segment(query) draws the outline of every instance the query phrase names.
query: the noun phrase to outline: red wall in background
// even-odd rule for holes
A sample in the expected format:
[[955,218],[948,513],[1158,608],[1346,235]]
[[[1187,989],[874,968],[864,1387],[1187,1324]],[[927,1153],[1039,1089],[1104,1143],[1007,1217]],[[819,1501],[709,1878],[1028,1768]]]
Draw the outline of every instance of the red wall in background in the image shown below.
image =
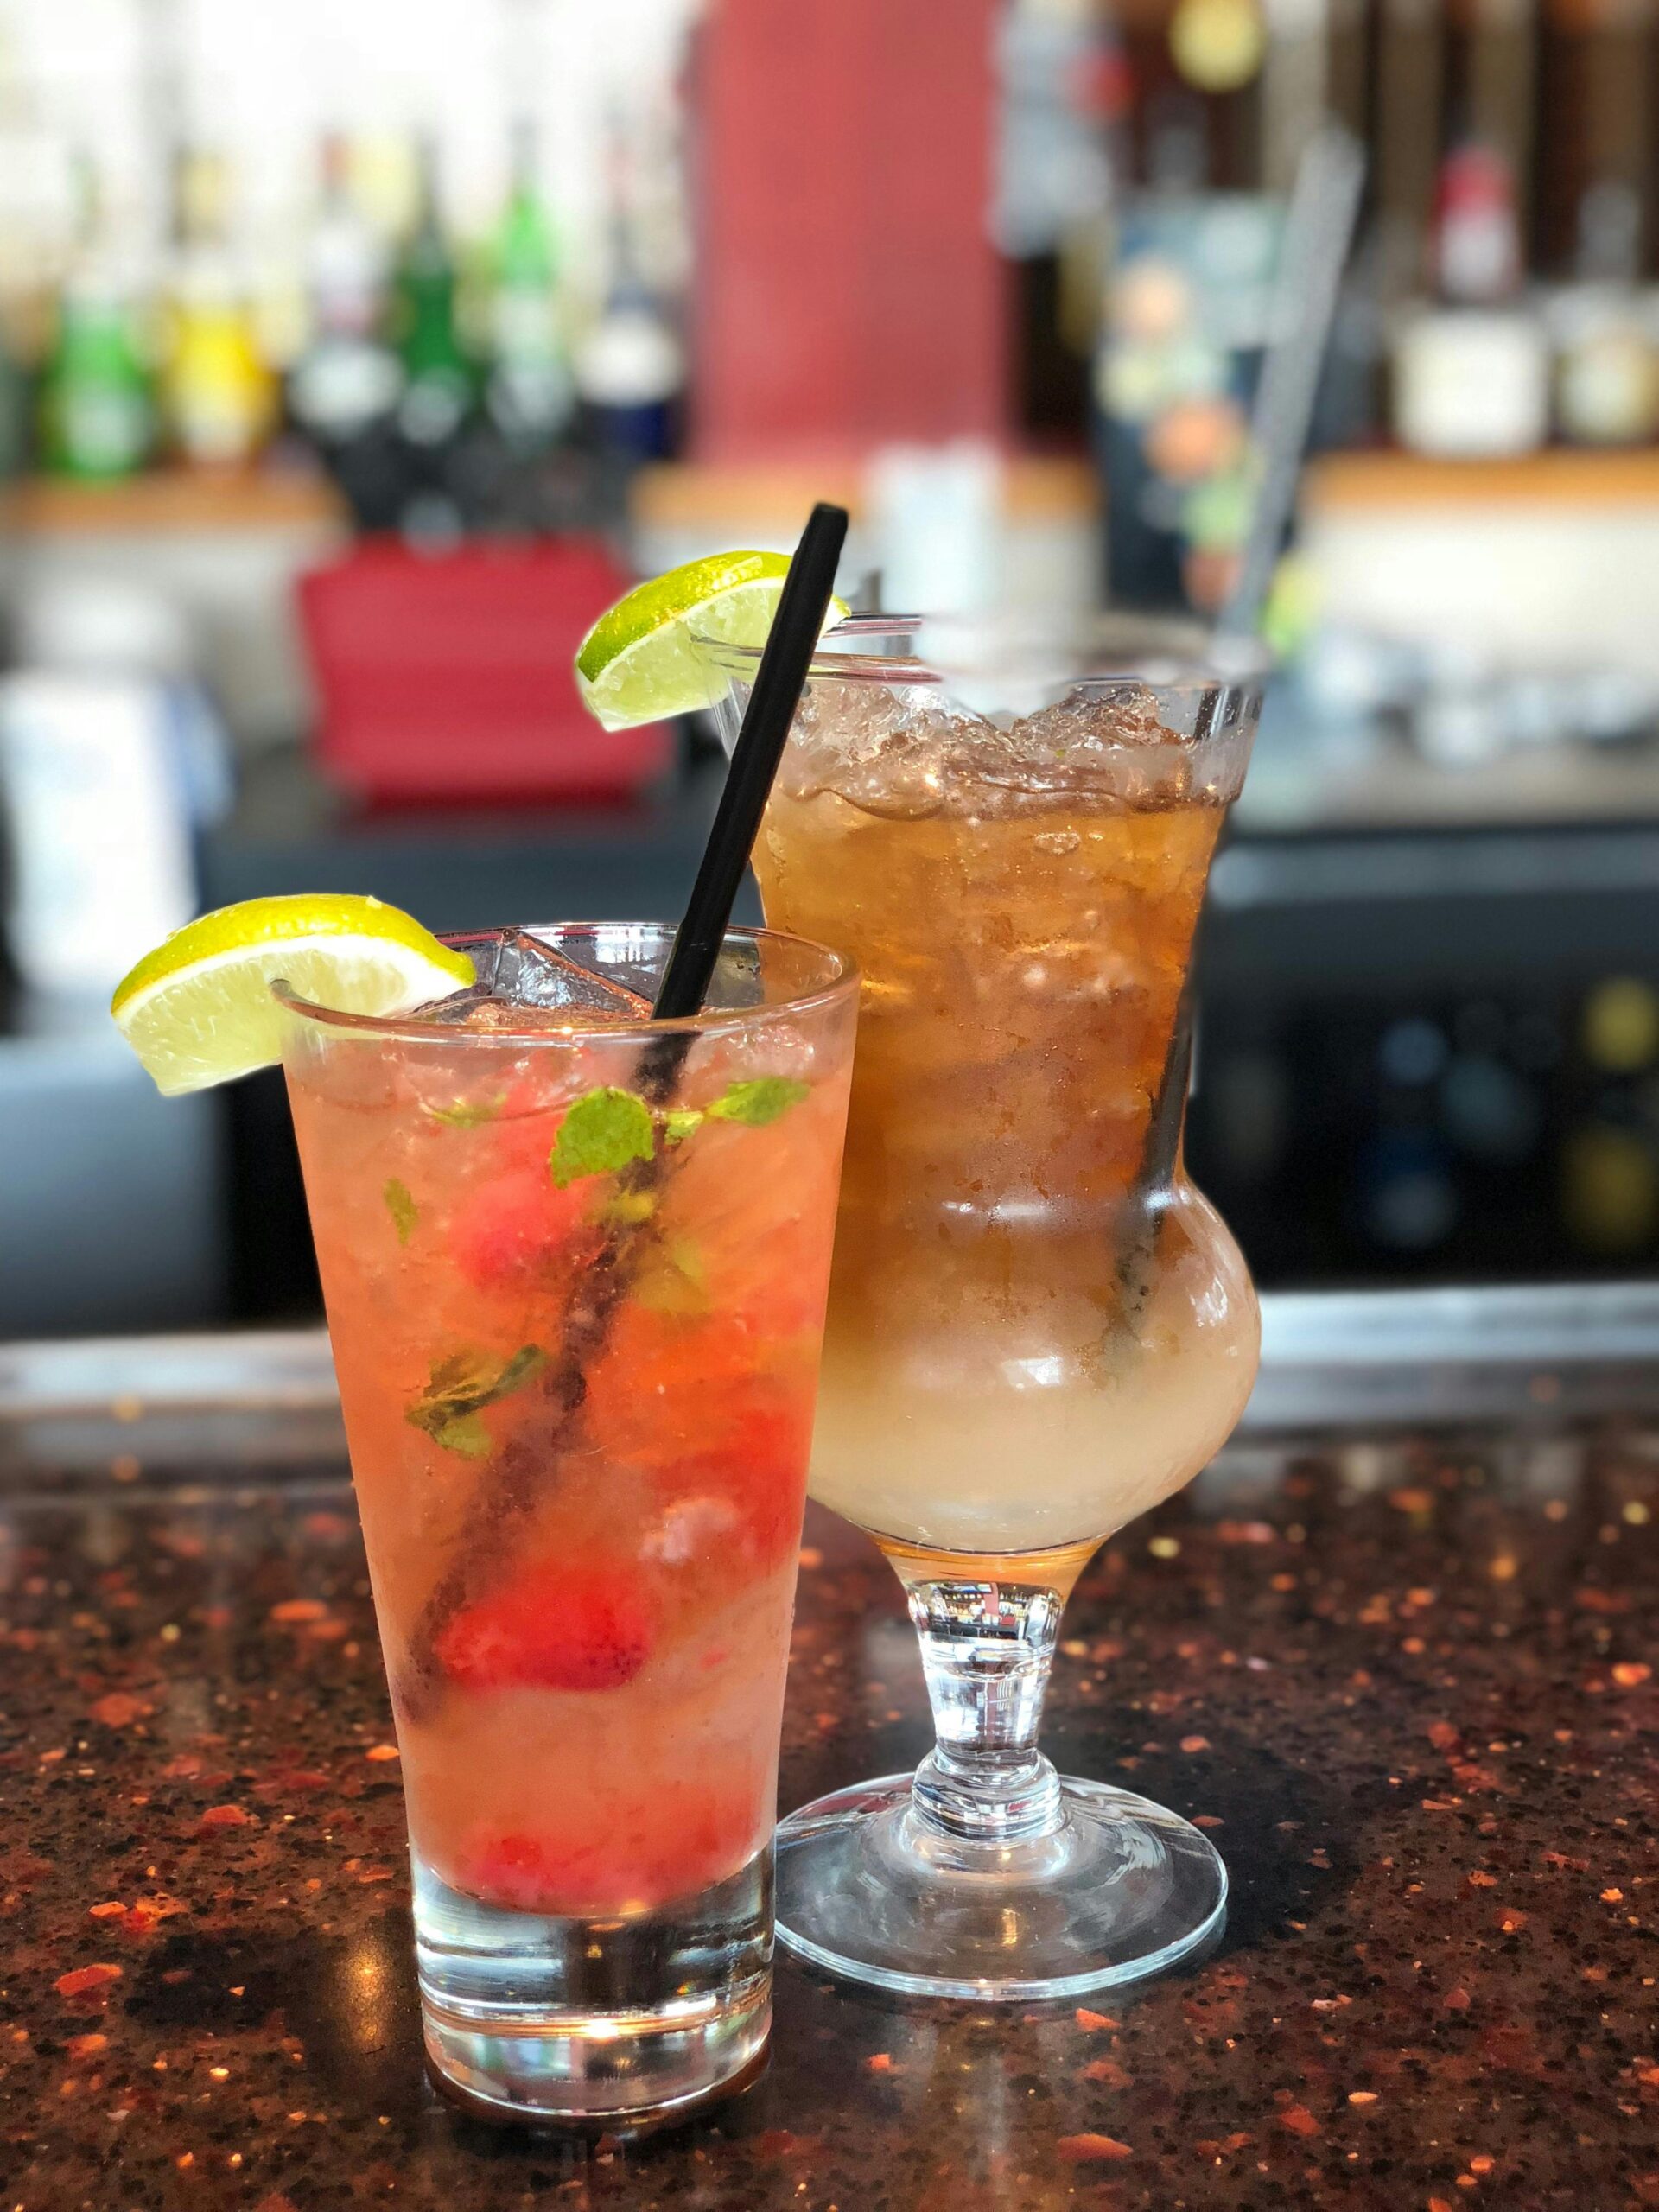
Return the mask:
[[999,0],[710,0],[693,75],[699,234],[692,447],[697,459],[727,461],[862,449],[886,440],[1002,435],[1007,428],[1007,334],[1002,267],[987,237],[993,120],[991,38]]

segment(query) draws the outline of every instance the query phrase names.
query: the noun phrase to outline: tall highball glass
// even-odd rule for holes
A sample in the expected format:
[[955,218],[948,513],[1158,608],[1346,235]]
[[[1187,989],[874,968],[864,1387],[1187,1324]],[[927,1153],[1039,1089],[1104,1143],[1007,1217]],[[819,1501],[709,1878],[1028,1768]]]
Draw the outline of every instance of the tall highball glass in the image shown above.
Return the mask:
[[704,1013],[680,1023],[648,1020],[673,933],[645,925],[555,925],[454,939],[476,962],[480,988],[411,1014],[366,1020],[283,996],[286,1068],[397,1733],[411,1849],[416,1953],[427,2055],[442,2088],[486,2117],[633,2126],[672,2117],[744,2080],[762,2059],[772,2018],[772,1834],[785,1666],[856,1000],[849,964],[825,950],[766,931],[730,931]]
[[[1191,957],[1211,856],[1244,772],[1260,708],[1262,668],[1254,647],[1225,646],[1195,626],[1099,617],[1074,625],[874,618],[837,627],[812,670],[755,855],[768,920],[850,953],[862,974],[862,1002],[810,1487],[874,1538],[905,1584],[921,1643],[938,1741],[918,1770],[838,1792],[792,1815],[779,1833],[779,1934],[798,1953],[830,1970],[903,1993],[1016,1999],[1086,1993],[1158,1973],[1219,1930],[1227,1874],[1211,1843],[1173,1812],[1100,1781],[1058,1777],[1036,1740],[1064,1602],[1102,1541],[1192,1478],[1228,1435],[1249,1395],[1258,1357],[1258,1306],[1239,1250],[1182,1166]],[[753,656],[705,642],[728,682],[721,713],[733,734],[753,673]]]

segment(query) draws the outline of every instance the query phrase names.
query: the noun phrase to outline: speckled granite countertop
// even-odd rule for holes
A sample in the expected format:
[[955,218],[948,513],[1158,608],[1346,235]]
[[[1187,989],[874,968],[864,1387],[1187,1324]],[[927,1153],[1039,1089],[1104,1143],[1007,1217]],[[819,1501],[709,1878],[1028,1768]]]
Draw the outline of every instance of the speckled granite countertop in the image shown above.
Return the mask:
[[[1471,1426],[1431,1376],[1417,1395],[1452,1410],[1433,1430],[1330,1423],[1285,1440],[1257,1422],[1196,1487],[1109,1548],[1071,1607],[1046,1741],[1063,1763],[1144,1789],[1206,1823],[1230,1863],[1236,1902],[1224,1947],[1197,1971],[1094,2009],[892,2005],[780,1963],[775,2055],[760,2084],[695,2126],[629,2145],[500,2134],[453,2114],[423,2081],[409,1943],[397,1768],[352,1503],[310,1352],[272,1367],[257,1411],[93,1401],[85,1380],[51,1402],[0,1409],[0,2212],[566,2207],[741,2212],[960,2212],[1335,2207],[1427,2212],[1484,2205],[1602,2212],[1659,2205],[1659,1421],[1622,1370],[1525,1351],[1503,1389],[1476,1376]],[[783,1767],[783,1802],[912,1761],[925,1745],[925,1698],[896,1582],[859,1537],[816,1514],[808,1533]],[[165,1348],[134,1357],[129,1386],[168,1372]]]

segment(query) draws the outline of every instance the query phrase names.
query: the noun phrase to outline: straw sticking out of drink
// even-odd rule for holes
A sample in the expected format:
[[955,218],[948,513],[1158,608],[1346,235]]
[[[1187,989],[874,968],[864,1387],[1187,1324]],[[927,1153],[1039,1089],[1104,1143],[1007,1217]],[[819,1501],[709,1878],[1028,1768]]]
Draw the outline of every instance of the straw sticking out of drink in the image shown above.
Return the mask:
[[1318,387],[1365,175],[1365,159],[1358,144],[1338,125],[1328,125],[1314,137],[1299,166],[1285,237],[1274,307],[1274,334],[1258,386],[1253,433],[1259,487],[1236,582],[1219,626],[1224,637],[1252,637],[1260,627],[1274,571],[1291,516]]

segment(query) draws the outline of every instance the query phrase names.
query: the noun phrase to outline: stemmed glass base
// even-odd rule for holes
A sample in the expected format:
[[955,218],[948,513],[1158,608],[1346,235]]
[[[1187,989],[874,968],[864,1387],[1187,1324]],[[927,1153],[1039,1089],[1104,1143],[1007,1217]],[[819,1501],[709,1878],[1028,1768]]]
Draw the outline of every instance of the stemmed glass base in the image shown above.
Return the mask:
[[1165,1971],[1218,1936],[1224,1923],[1228,1881],[1224,1862],[1202,1834],[1178,1815],[1137,1795],[1089,1780],[1058,1778],[1058,1819],[1025,1840],[991,1841],[944,1834],[914,1806],[915,1776],[893,1776],[824,1796],[785,1819],[777,1832],[777,1936],[791,1952],[830,1972],[903,1994],[995,2001],[1069,1998],[1133,1983]]

